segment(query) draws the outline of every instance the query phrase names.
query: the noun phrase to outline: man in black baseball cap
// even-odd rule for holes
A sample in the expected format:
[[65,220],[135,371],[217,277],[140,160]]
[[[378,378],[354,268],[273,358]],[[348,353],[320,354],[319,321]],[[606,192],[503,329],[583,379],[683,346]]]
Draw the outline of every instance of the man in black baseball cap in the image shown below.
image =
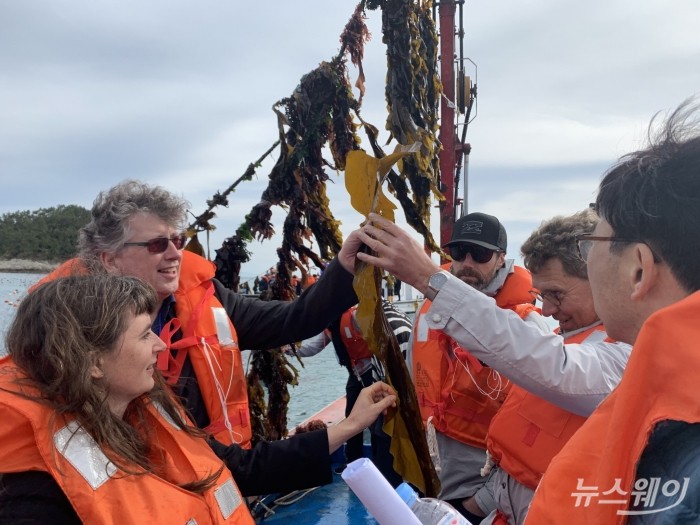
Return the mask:
[[459,219],[454,225],[451,241],[444,246],[452,258],[451,273],[473,287],[490,295],[495,295],[502,285],[505,278],[499,279],[494,288],[490,286],[499,271],[505,264],[505,255],[507,247],[507,235],[504,227],[496,217],[484,213],[474,212]]
[[[430,434],[434,427],[441,486],[440,499],[447,500],[474,524],[479,523],[482,517],[496,507],[496,502],[491,497],[490,487],[484,487],[486,480],[480,473],[486,458],[486,435],[490,421],[505,399],[509,381],[480,362],[448,336],[436,330],[428,330],[426,316],[431,303],[428,299],[418,311],[414,323],[414,334],[407,359],[411,365],[422,416]],[[429,300],[452,275],[484,294],[495,298],[499,306],[515,310],[524,317],[533,309],[532,283],[530,275],[524,268],[516,267],[513,260],[506,260],[507,238],[505,228],[495,216],[477,212],[468,214],[455,222],[451,240],[445,246],[453,261],[447,266],[431,278],[426,296]],[[464,505],[473,495],[477,498],[469,509]],[[520,311],[521,304],[528,308]]]

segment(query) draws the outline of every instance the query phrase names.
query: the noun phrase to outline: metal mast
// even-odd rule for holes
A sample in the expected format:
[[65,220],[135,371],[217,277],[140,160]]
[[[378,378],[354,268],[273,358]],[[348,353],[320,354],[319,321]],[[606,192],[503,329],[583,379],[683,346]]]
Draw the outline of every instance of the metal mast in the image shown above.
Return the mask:
[[[472,85],[470,77],[465,74],[464,63],[469,62],[476,68],[474,62],[464,56],[463,0],[439,0],[436,4],[439,14],[440,60],[440,74],[443,90],[440,106],[440,124],[439,139],[442,145],[440,160],[441,191],[446,199],[440,203],[440,244],[444,246],[451,238],[453,223],[467,211],[467,174],[468,160],[471,147],[466,141],[467,126],[473,120],[472,111],[473,104],[476,99],[476,84]],[[462,124],[457,123],[457,111],[465,117]],[[460,179],[463,185],[463,198],[458,197]],[[455,52],[455,36],[459,43],[459,58]],[[459,8],[458,27],[456,20],[457,5]],[[461,138],[457,135],[460,124],[462,128]]]

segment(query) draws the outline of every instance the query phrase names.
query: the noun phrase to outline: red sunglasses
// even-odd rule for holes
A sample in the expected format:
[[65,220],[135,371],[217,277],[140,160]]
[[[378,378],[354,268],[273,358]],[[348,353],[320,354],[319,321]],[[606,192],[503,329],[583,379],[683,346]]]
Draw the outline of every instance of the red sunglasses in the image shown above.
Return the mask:
[[179,250],[183,249],[187,238],[185,234],[179,234],[168,237],[159,237],[151,239],[147,241],[139,242],[128,242],[124,243],[124,246],[142,246],[147,247],[148,252],[153,253],[162,253],[166,251],[170,242],[172,242],[176,249]]

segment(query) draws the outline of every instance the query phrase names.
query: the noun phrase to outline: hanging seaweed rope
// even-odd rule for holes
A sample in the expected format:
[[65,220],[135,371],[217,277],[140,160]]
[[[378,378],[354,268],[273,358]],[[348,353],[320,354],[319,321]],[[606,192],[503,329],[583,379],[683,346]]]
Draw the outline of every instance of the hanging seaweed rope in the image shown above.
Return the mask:
[[[387,46],[388,67],[386,95],[389,112],[386,127],[398,144],[393,154],[385,157],[376,140],[376,129],[365,124],[376,159],[361,152],[353,152],[348,159],[346,182],[353,207],[365,216],[374,211],[393,221],[395,206],[383,195],[382,186],[386,179],[390,181],[389,190],[394,192],[403,208],[408,222],[423,234],[427,247],[439,251],[429,231],[430,194],[442,199],[437,189],[439,144],[436,138],[438,98],[441,88],[436,76],[437,38],[430,13],[431,3],[417,4],[410,1],[389,0],[382,3],[384,42]],[[392,437],[391,448],[394,469],[406,480],[414,484],[426,495],[435,496],[439,493],[440,483],[430,458],[415,391],[397,342],[388,324],[379,300],[381,273],[378,268],[360,264],[356,269],[354,286],[360,301],[357,311],[357,320],[370,349],[383,364],[388,382],[396,389],[400,400],[398,410],[385,419],[384,431]],[[409,201],[406,180],[410,185],[413,195]],[[398,167],[398,174],[390,169],[395,162]]]
[[[442,253],[430,231],[430,196],[443,201],[439,188],[439,158],[440,144],[437,139],[439,95],[443,91],[438,74],[438,39],[431,13],[432,1],[416,2],[409,0],[367,0],[368,8],[382,7],[382,38],[387,48],[387,78],[385,90],[388,112],[386,127],[392,138],[402,145],[420,143],[420,151],[403,161],[399,168],[400,176],[390,172],[389,179],[390,189],[396,196],[404,211],[408,224],[421,234],[430,250]],[[369,130],[370,142],[376,156],[383,156],[376,143],[376,130]],[[410,186],[413,195],[409,198],[406,180]]]
[[[274,105],[279,131],[279,154],[259,203],[254,206],[234,235],[226,240],[215,258],[216,276],[228,285],[235,286],[241,263],[248,260],[247,244],[254,238],[261,240],[270,239],[275,232],[271,222],[272,206],[281,206],[288,212],[283,227],[283,240],[278,252],[277,278],[272,289],[272,299],[292,299],[291,275],[296,268],[303,272],[312,264],[320,268],[339,252],[342,241],[338,222],[330,210],[326,189],[327,169],[345,171],[346,180],[354,175],[345,163],[353,152],[361,153],[357,130],[362,126],[377,160],[385,156],[378,142],[378,130],[361,118],[360,109],[364,88],[363,56],[365,44],[370,37],[365,21],[365,9],[382,9],[383,42],[387,45],[388,67],[386,96],[389,113],[386,126],[393,140],[402,145],[417,144],[413,154],[404,158],[388,175],[389,189],[399,201],[408,223],[423,235],[427,246],[439,250],[430,234],[429,217],[431,195],[441,198],[437,190],[437,109],[440,84],[436,74],[436,34],[428,5],[405,0],[360,2],[341,35],[341,51],[336,57],[306,74],[292,94]],[[287,386],[296,382],[296,370],[279,350],[254,353],[248,378],[251,413],[254,417],[254,440],[279,438],[286,435],[286,403],[289,397]],[[411,388],[405,369],[390,363],[386,368],[392,376],[391,381],[399,390]],[[360,90],[360,100],[354,99],[347,69],[347,57],[360,70],[355,86]],[[424,481],[415,483],[434,495],[435,487],[428,466],[422,465]],[[373,346],[392,345],[377,334]],[[395,355],[377,349],[381,359],[396,359]],[[382,309],[377,309],[375,326],[382,326]],[[332,162],[323,157],[324,147],[331,151]],[[263,383],[269,392],[269,402],[265,404]],[[375,278],[373,288],[376,296],[379,281]]]

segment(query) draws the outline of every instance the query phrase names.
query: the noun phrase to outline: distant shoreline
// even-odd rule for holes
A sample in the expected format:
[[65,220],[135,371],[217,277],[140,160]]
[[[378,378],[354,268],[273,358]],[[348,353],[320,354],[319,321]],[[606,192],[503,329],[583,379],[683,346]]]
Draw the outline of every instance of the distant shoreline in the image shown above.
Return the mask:
[[11,259],[7,260],[0,260],[0,272],[13,273],[48,273],[55,269],[58,265],[57,263],[52,263],[44,261],[37,261],[18,259]]

